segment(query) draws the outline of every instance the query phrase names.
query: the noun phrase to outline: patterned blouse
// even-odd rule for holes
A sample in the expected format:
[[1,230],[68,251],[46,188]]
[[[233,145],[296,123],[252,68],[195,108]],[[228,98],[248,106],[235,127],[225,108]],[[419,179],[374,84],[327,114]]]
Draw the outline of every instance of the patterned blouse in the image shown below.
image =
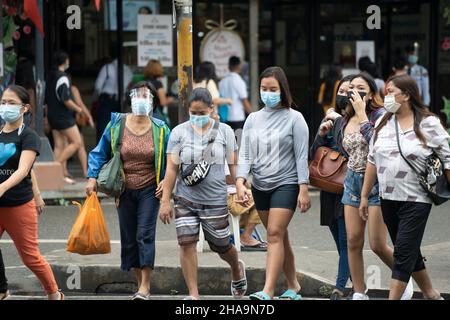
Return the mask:
[[[387,200],[429,203],[433,203],[419,184],[416,174],[405,161],[400,154],[397,142],[395,126],[395,116],[392,116],[385,126],[380,130],[376,142],[371,141],[368,161],[376,166],[377,170],[377,175],[380,187],[380,197]],[[427,146],[423,145],[415,133],[413,128],[403,131],[399,124],[399,135],[400,143],[403,155],[407,158],[417,171],[421,172],[425,166],[425,159],[432,154],[433,150],[438,155],[446,170],[450,170],[450,146],[449,148],[450,137],[438,118],[433,115],[422,120],[420,125],[420,129],[427,142]]]
[[343,142],[343,146],[348,154],[349,155],[348,168],[355,172],[359,172],[360,173],[365,172],[369,150],[369,144],[362,134],[361,132],[352,132],[344,135]]
[[121,151],[121,155],[123,162],[123,166],[125,174],[125,185],[127,189],[138,190],[152,185],[156,185],[156,174],[154,160],[155,154],[154,156],[155,151],[153,139],[153,132],[151,128],[144,135],[136,135],[130,131],[127,127],[125,127]]

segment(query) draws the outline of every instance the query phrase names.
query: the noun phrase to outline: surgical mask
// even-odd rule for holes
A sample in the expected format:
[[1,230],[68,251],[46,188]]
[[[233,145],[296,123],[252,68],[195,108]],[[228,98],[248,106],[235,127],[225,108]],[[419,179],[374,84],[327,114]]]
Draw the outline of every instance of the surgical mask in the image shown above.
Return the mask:
[[67,71],[70,67],[70,66],[68,63],[66,66],[65,64],[64,71]]
[[399,109],[401,106],[401,104],[397,102],[396,103],[395,96],[393,95],[389,95],[385,96],[384,104],[384,108],[389,112],[392,113],[396,113]]
[[[358,91],[359,95],[360,95],[362,100],[364,101],[364,97],[368,94],[366,92]],[[353,92],[349,91],[348,94],[348,98],[350,99],[354,94]]]
[[346,107],[350,102],[349,97],[344,95],[337,95],[336,98],[336,107],[341,110],[344,110]]
[[210,119],[210,115],[199,116],[195,115],[190,115],[190,120],[191,124],[199,128],[202,128],[206,126],[209,122],[211,118]]
[[413,65],[417,64],[418,62],[419,57],[416,55],[409,55],[408,58],[408,62]]
[[1,106],[0,104],[0,116],[5,122],[9,123],[13,123],[19,120],[22,115],[20,111],[21,107],[21,105],[6,104],[2,104]]
[[280,92],[275,92],[261,91],[260,93],[262,102],[269,108],[274,108],[278,106],[280,104],[281,100],[281,96]]
[[131,101],[132,112],[134,115],[141,116],[147,116],[151,114],[153,110],[152,109],[152,104],[150,99],[144,98],[132,98]]

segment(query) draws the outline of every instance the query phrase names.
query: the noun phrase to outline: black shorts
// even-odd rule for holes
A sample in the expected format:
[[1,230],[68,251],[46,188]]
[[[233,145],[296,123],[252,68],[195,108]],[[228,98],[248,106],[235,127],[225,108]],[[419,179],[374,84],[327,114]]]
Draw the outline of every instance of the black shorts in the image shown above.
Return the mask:
[[278,208],[287,209],[295,211],[297,207],[298,198],[299,192],[299,185],[284,185],[269,191],[261,191],[253,187],[252,188],[252,192],[256,208],[259,211],[268,211],[272,208]]

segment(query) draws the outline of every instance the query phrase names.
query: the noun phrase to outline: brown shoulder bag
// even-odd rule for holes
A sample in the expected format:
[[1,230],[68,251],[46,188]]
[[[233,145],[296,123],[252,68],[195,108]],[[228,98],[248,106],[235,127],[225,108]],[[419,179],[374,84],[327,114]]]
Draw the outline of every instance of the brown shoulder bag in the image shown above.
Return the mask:
[[321,190],[336,194],[343,194],[344,188],[344,182],[347,171],[347,163],[348,159],[340,154],[339,152],[335,151],[330,148],[322,146],[318,148],[309,167],[310,181],[311,185]]

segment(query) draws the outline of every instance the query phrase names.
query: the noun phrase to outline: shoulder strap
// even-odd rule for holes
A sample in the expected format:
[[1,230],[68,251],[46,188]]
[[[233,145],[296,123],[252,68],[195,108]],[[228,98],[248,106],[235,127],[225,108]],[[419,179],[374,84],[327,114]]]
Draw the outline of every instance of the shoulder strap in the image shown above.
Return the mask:
[[119,136],[117,146],[117,152],[119,152],[120,153],[122,145],[124,132],[125,129],[127,116],[125,114],[121,120],[121,124]]
[[404,160],[411,168],[418,176],[420,174],[412,165],[403,154],[401,148],[399,136],[399,132],[398,123],[396,118],[394,118],[395,123],[395,127],[396,133],[397,143],[400,154]]
[[211,152],[214,142],[218,134],[220,123],[219,121],[215,121],[214,126],[209,138],[208,145],[204,151],[203,152],[203,158],[207,157]]

